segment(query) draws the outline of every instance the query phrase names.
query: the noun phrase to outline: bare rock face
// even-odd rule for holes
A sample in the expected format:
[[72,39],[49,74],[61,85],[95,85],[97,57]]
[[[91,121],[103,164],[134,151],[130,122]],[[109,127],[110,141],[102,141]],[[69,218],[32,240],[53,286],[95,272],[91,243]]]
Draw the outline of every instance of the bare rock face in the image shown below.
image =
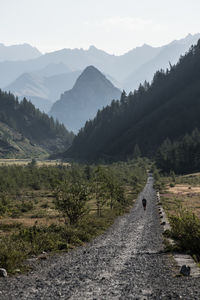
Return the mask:
[[7,277],[7,271],[5,269],[1,268],[0,269],[0,277]]

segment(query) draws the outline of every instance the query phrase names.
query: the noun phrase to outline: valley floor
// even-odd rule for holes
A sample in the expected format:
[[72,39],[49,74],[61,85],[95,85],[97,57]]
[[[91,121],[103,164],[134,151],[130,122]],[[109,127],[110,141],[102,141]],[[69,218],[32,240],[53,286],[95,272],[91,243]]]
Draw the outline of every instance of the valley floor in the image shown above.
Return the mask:
[[[162,234],[156,202],[156,194],[153,188],[153,181],[150,177],[143,191],[136,202],[130,213],[118,219],[115,223],[106,233],[87,245],[74,250],[67,254],[60,256],[53,256],[44,261],[36,266],[34,270],[27,275],[0,279],[0,299],[5,300],[18,299],[22,300],[41,299],[126,299],[200,299],[200,293],[199,278],[181,277],[176,277],[179,271],[172,257],[163,252],[162,239]],[[147,210],[144,212],[140,201],[143,196],[147,199]]]

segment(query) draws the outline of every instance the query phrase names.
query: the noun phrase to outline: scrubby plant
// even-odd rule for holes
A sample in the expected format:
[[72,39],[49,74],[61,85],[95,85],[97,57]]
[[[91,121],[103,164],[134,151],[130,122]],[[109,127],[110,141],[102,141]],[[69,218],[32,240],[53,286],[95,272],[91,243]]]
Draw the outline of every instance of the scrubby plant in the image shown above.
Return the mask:
[[197,254],[200,259],[200,220],[195,214],[190,211],[182,209],[177,215],[173,216],[170,217],[171,231],[171,236],[175,239],[177,244],[180,248],[181,249],[187,251],[191,253]]
[[88,207],[86,206],[87,198],[87,188],[83,183],[79,182],[74,183],[64,182],[58,186],[55,192],[55,200],[54,202],[56,207],[62,214],[65,219],[65,223],[69,223],[68,222],[72,225],[76,224],[82,216],[83,217],[88,211]]

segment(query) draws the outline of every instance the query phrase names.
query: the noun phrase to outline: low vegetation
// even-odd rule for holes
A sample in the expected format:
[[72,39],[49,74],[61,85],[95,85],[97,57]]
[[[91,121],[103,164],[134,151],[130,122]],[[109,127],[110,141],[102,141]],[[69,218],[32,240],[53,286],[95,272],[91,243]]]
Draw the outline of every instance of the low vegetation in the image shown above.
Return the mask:
[[192,254],[197,261],[200,261],[200,174],[198,173],[181,176],[176,176],[172,171],[167,178],[167,176],[163,176],[159,174],[158,170],[155,170],[156,177],[156,181],[155,186],[160,189],[161,199],[162,204],[164,208],[168,215],[171,227],[171,232],[167,232],[167,234],[176,241],[176,250],[183,251]]
[[43,252],[67,251],[75,246],[83,244],[103,232],[106,228],[112,224],[117,216],[126,212],[145,184],[146,178],[146,162],[140,159],[126,163],[117,163],[110,165],[77,165],[79,164],[65,165],[60,164],[53,166],[38,165],[34,160],[26,165],[18,165],[0,166],[0,267],[6,268],[10,273],[15,273],[17,269],[24,270],[27,268],[26,259],[31,256],[37,256]]

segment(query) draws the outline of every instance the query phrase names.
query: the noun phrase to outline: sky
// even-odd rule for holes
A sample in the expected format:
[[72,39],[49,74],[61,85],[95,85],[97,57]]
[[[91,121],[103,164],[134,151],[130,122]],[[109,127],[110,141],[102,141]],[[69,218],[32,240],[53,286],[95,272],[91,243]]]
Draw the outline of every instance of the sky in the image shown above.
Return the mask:
[[154,46],[160,46],[168,43],[173,40],[183,38],[189,33],[194,34],[200,32],[200,20],[199,16],[200,8],[200,0],[0,0],[0,9],[1,13],[0,24],[0,43],[8,45],[27,43],[38,48],[43,53],[57,50],[65,48],[82,48],[87,49],[91,44],[109,53],[119,55],[144,44],[148,44]]

